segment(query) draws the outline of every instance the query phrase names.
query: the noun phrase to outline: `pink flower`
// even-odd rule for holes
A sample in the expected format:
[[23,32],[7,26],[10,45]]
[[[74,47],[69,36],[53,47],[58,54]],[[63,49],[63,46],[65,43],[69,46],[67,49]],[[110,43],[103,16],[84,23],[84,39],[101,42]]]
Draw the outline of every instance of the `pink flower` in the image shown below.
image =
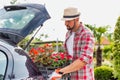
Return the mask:
[[58,58],[55,58],[54,61],[57,62],[58,60]]

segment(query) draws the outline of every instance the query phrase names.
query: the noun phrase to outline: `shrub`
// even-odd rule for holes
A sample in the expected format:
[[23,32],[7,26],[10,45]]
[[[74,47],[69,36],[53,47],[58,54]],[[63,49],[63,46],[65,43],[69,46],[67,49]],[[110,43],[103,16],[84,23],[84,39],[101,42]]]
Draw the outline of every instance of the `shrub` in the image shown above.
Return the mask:
[[94,71],[95,76],[95,80],[112,80],[113,78],[113,72],[112,74],[113,70],[113,69],[109,67],[105,66],[99,66],[101,67],[96,67]]
[[119,80],[120,80],[120,16],[119,16],[115,26],[114,35],[114,39],[113,52],[113,62],[114,66],[113,66],[115,71],[115,73],[114,71],[116,78],[117,76]]

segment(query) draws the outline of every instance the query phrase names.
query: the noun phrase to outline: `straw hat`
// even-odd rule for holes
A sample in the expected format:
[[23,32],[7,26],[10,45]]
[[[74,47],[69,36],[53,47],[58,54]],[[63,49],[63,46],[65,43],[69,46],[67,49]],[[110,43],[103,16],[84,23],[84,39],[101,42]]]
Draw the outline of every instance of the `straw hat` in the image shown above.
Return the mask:
[[77,8],[71,7],[64,9],[64,12],[62,20],[72,20],[78,18],[80,15],[80,13]]

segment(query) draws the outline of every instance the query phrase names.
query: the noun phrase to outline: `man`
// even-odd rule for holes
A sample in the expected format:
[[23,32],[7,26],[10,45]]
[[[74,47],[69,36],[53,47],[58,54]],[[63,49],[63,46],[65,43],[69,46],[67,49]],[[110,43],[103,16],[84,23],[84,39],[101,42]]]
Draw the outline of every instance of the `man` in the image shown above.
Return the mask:
[[68,54],[70,54],[73,58],[73,62],[69,65],[59,70],[55,70],[52,74],[50,78],[52,80],[57,80],[59,77],[59,80],[62,76],[62,75],[70,73],[70,79],[73,80],[94,80],[93,58],[94,44],[94,38],[92,32],[87,28],[83,26],[82,22],[79,22],[79,19],[80,13],[77,8],[70,7],[65,9],[64,10],[63,20],[62,18],[63,21],[64,19],[68,32],[66,33],[65,48]]

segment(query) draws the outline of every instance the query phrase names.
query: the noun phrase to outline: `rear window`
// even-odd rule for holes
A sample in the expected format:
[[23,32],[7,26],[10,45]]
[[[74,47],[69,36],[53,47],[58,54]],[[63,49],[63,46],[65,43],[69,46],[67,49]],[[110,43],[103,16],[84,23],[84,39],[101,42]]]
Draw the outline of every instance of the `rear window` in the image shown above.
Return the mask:
[[4,28],[15,29],[21,29],[33,19],[35,15],[34,11],[30,8],[26,8],[26,9],[17,10],[9,11],[4,10],[6,9],[1,9],[0,12],[0,16],[1,14],[0,19],[0,28]]

